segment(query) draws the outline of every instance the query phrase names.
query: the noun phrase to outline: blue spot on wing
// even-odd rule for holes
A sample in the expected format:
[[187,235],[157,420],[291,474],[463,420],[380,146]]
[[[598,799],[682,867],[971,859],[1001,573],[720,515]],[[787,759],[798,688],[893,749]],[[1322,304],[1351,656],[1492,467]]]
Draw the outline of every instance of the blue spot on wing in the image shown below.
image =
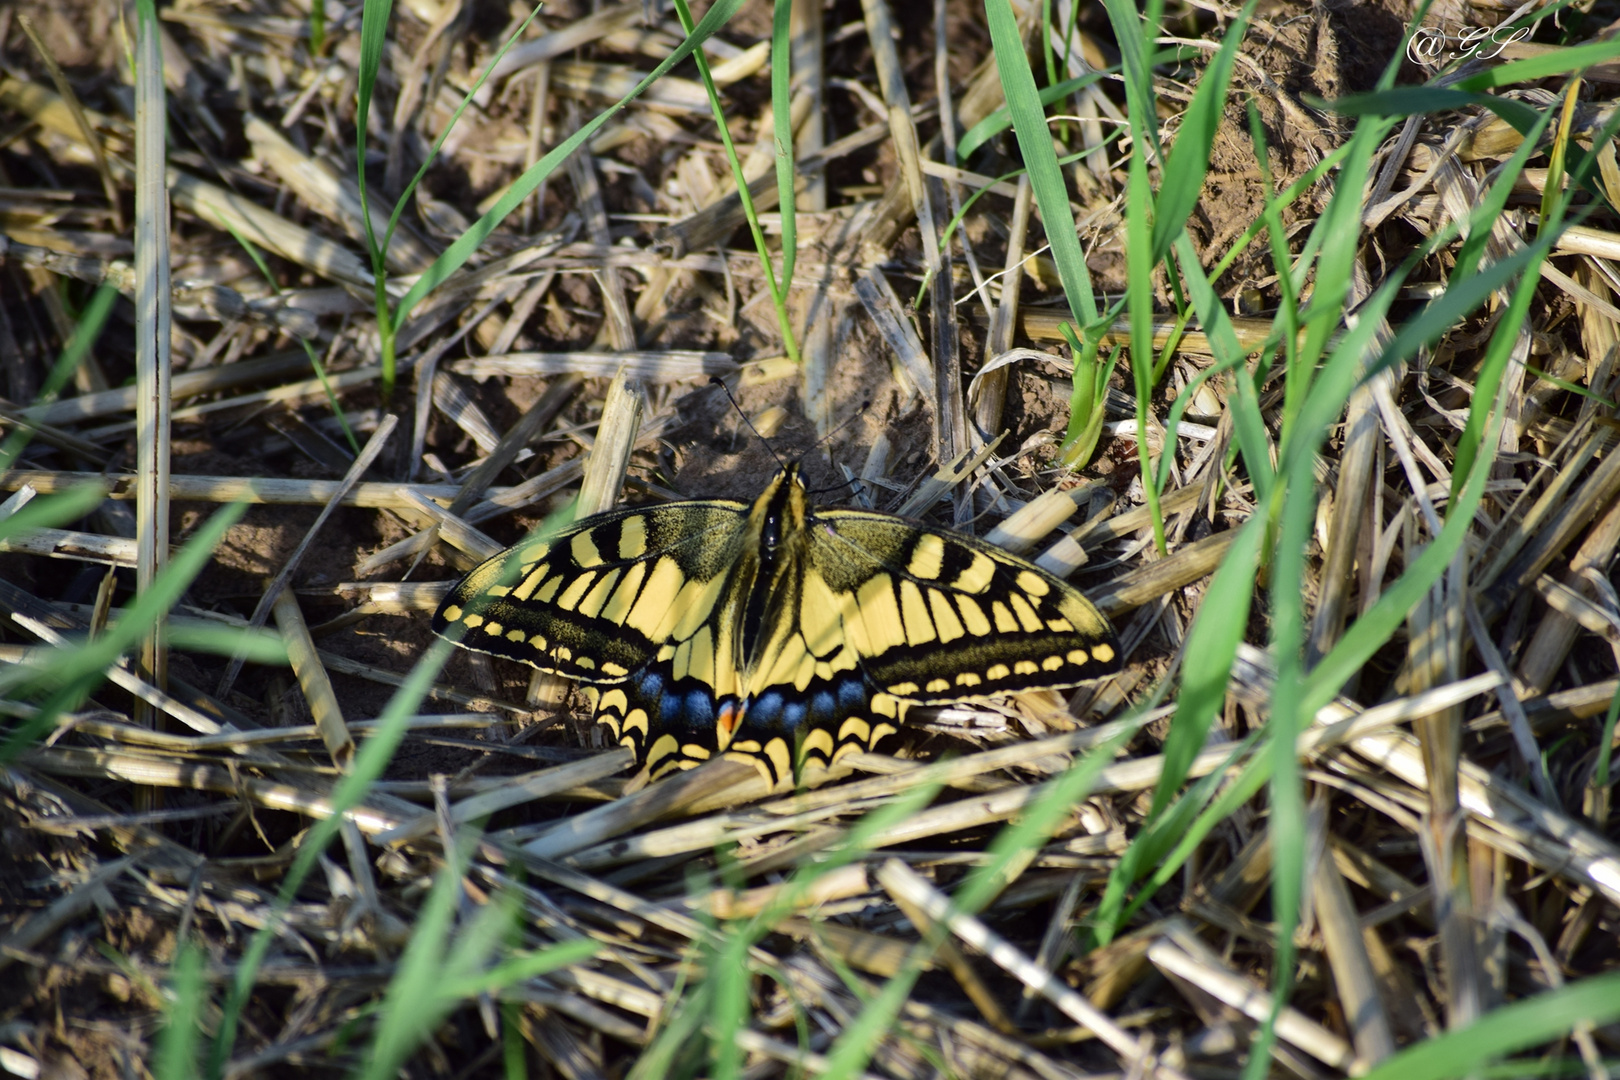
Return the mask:
[[701,685],[690,685],[672,692],[666,692],[662,699],[665,718],[669,723],[698,735],[706,732],[712,734],[716,724],[716,700],[711,690]]
[[[790,686],[772,687],[750,700],[717,699],[710,685],[690,678],[675,679],[667,662],[650,664],[618,685],[627,697],[628,711],[643,709],[648,717],[648,734],[637,754],[642,754],[665,735],[673,735],[679,747],[696,746],[707,749],[711,758],[718,750],[717,726],[720,715],[731,710],[739,714],[731,745],[755,743],[763,747],[779,737],[794,749],[795,773],[801,764],[799,748],[812,730],[826,730],[836,742],[844,721],[853,716],[866,717],[873,690],[859,671],[846,672],[832,680],[814,682],[801,694]],[[691,767],[705,760],[679,750],[667,761],[669,766]]]
[[[811,693],[806,704],[806,710],[809,724],[814,727],[827,727],[835,725],[845,717],[838,716],[838,698],[830,689],[822,688]],[[858,704],[864,707],[866,694],[862,693]],[[846,718],[851,712],[845,711]]]
[[632,678],[625,687],[644,699],[662,698],[667,678],[662,672],[655,668],[649,667],[641,672],[639,679]]
[[806,701],[783,697],[783,702],[779,724],[783,730],[797,734],[807,731],[813,721],[811,708]]
[[757,730],[761,734],[766,736],[791,733],[792,729],[790,725],[784,722],[785,714],[785,704],[782,692],[775,690],[769,690],[746,704],[743,723],[745,729]]

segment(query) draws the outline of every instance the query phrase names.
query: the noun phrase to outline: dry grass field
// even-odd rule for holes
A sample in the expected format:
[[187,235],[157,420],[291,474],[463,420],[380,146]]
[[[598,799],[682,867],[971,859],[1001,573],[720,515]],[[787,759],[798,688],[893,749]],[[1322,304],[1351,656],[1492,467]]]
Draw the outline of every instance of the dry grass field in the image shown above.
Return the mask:
[[[658,1077],[1395,1078],[1620,1076],[1620,821],[1615,812],[1620,512],[1620,4],[1557,3],[1162,0],[762,0],[476,3],[465,0],[8,0],[0,26],[0,1074],[48,1080],[273,1076],[654,1078]],[[697,519],[688,499],[751,501],[797,462],[816,506],[875,510],[974,535],[1071,582],[1112,624],[1118,671],[1077,685],[921,707],[805,784],[732,755],[657,777],[609,735],[573,681],[435,638],[431,619],[466,571],[538,531],[625,504],[636,529]],[[899,587],[860,594],[870,627],[886,615],[916,682],[963,682],[950,619]],[[792,632],[823,580],[809,577],[750,616]],[[714,591],[674,584],[666,624],[706,620]],[[840,517],[812,514],[787,540],[832,550]],[[637,620],[608,603],[598,644]],[[699,585],[700,541],[678,567]]]

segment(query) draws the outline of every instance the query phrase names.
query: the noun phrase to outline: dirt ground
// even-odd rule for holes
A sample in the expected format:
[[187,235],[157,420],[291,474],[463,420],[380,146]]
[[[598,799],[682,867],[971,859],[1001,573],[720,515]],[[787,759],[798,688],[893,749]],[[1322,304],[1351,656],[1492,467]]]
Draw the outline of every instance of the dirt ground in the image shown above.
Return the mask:
[[[532,273],[508,292],[461,301],[422,341],[439,343],[486,303],[491,313],[436,363],[498,437],[558,383],[555,375],[476,377],[454,369],[500,340],[510,353],[615,352],[605,280],[629,296],[640,350],[723,353],[738,382],[735,405],[703,376],[647,380],[646,412],[665,426],[632,457],[626,499],[753,498],[785,461],[804,460],[808,486],[830,505],[848,502],[869,460],[881,465],[863,493],[890,507],[941,466],[937,424],[852,292],[861,270],[877,266],[910,308],[926,262],[914,221],[874,260],[850,210],[902,182],[891,138],[880,138],[829,163],[823,178],[833,209],[799,213],[801,277],[831,281],[826,380],[815,387],[775,364],[784,344],[760,275],[735,256],[752,246],[745,227],[693,255],[727,264],[634,269],[562,259],[531,302]],[[313,817],[203,786],[152,789],[117,773],[58,774],[11,772],[0,791],[0,913],[17,934],[51,914],[51,934],[13,937],[0,958],[0,1029],[58,1080],[147,1076],[166,974],[182,939],[204,943],[216,1003]],[[1349,127],[1320,103],[1373,88],[1411,13],[1397,4],[1265,3],[1246,43],[1189,233],[1206,268],[1228,254],[1274,192],[1308,172],[1344,141]],[[433,861],[415,849],[378,858],[390,891],[364,913],[336,848],[289,915],[290,929],[243,1018],[234,1075],[339,1074],[360,1065],[347,1029],[380,993]],[[296,198],[260,160],[244,129],[251,114],[277,123],[296,107],[310,68],[302,4],[269,1],[168,8],[171,161],[358,252],[348,228]],[[430,606],[356,613],[356,582],[451,583],[473,560],[445,545],[368,575],[367,559],[420,531],[420,516],[398,507],[343,506],[328,517],[290,582],[327,664],[345,720],[377,718],[430,643]],[[694,212],[704,188],[729,188],[704,115],[672,108],[639,112],[595,158],[603,208],[592,222],[577,181],[561,171],[527,215],[510,218],[472,264],[486,267],[552,233],[627,255],[653,251],[659,229]],[[422,729],[396,755],[384,779],[427,806],[438,778],[463,786],[587,758],[602,740],[580,712],[530,708],[530,669],[457,651],[421,711],[459,715],[476,709],[445,691],[509,706],[485,727]],[[461,87],[524,11],[424,3],[396,7],[397,54],[390,54],[367,174],[393,196],[444,118],[442,80]],[[1054,359],[1012,368],[995,491],[981,487],[962,524],[980,534],[1041,491],[1095,483],[1098,502],[1140,503],[1142,474],[1134,440],[1112,436],[1080,471],[1059,468],[1070,384],[1054,338],[1018,337]],[[96,168],[0,104],[0,230],[15,242],[103,261],[130,259],[130,190],[109,207]],[[351,458],[319,395],[289,404],[256,400],[176,422],[171,470],[178,476],[337,480]],[[54,85],[22,25],[28,18],[80,101],[125,133],[129,98],[119,8],[101,0],[17,1],[0,10],[0,67],[28,84]],[[520,171],[535,112],[535,79],[500,86],[424,183],[405,221],[419,244],[438,252]],[[7,411],[33,402],[91,285],[11,258],[0,266],[0,379]],[[250,506],[185,595],[186,608],[245,619],[319,517],[319,504]],[[491,451],[436,393],[418,458],[411,458],[415,374],[391,401],[367,385],[340,398],[362,441],[390,409],[403,421],[370,480],[442,482]],[[311,723],[309,697],[288,669],[249,664],[220,697],[225,657],[176,651],[169,674],[173,696],[246,731]],[[346,178],[352,171],[358,4],[332,36],[322,76],[339,89],[314,93],[281,134]],[[1222,1008],[1188,1006],[1156,975],[1111,990],[1099,985],[1119,952],[1060,965],[1058,976],[1196,1057],[1199,1025],[1230,1028]],[[824,4],[827,144],[875,122],[873,60],[858,1]],[[1614,968],[1613,908],[1548,889],[1527,916],[1561,951],[1570,975]],[[553,1005],[534,1013],[564,1033],[530,1037],[534,1075],[623,1076],[637,1050]],[[173,277],[268,296],[260,273],[227,233],[177,207]],[[582,458],[592,444],[609,380],[591,376],[499,483],[511,487]],[[293,337],[270,325],[178,320],[175,374],[295,349]],[[1125,267],[1116,200],[1126,169],[1075,179],[1089,266],[1099,293],[1123,291]],[[1398,980],[1428,1009],[1394,1017],[1403,1040],[1443,1027],[1432,920],[1400,912]],[[477,1010],[459,1010],[410,1069],[411,1076],[509,1076]],[[0,577],[21,592],[88,611],[107,573],[103,565],[8,553]],[[1163,599],[1164,619],[1134,641],[1127,695],[1166,674],[1203,595],[1188,585]],[[896,3],[897,47],[914,104],[937,99],[932,6]],[[1239,316],[1276,310],[1280,297],[1269,247],[1252,243],[1214,285]],[[121,299],[74,393],[124,386],[134,377],[134,306]],[[334,373],[372,362],[376,329],[362,298],[320,318],[320,349]],[[134,435],[75,427],[95,451],[32,450],[27,468],[110,474],[134,467]],[[980,5],[949,0],[947,70],[958,96],[990,50]],[[994,916],[1000,931],[1035,954],[1069,878],[1031,873],[1028,906]],[[1070,1022],[1048,1010],[1021,1030],[1073,1074],[1119,1066],[1111,1051],[1048,1030]],[[498,545],[514,545],[573,497],[572,486],[477,524]],[[745,151],[769,113],[769,80],[757,75],[727,89],[728,122]],[[1319,959],[1307,959],[1295,1006],[1340,1037],[1350,1028]],[[1258,893],[1225,924],[1239,967],[1262,971],[1267,908]],[[684,886],[680,858],[619,870],[605,880],[674,903]],[[535,829],[596,805],[585,795],[506,808],[489,827]],[[963,224],[982,266],[1003,266],[1009,199]],[[1365,910],[1380,884],[1424,881],[1417,841],[1403,835],[1376,850],[1391,874],[1357,893]],[[929,759],[996,741],[937,727],[906,732],[895,754]],[[558,84],[544,104],[548,145],[604,103]],[[1221,828],[1204,868],[1212,881],[1259,835],[1253,812]],[[1095,800],[1093,837],[1123,835],[1149,797],[1141,791]],[[1092,591],[1153,559],[1122,544],[1069,579]],[[1204,4],[1172,11],[1166,34],[1217,42],[1229,15]],[[1372,241],[1383,264],[1399,263],[1423,238],[1414,219],[1392,215]],[[981,849],[996,829],[980,826],[906,850],[945,849],[939,881],[960,880],[952,855]],[[721,35],[737,52],[771,37],[770,7],[755,1]],[[1230,501],[1187,514],[1177,538],[1200,543],[1239,520]],[[1021,295],[1026,316],[1053,311],[1062,294],[1032,258]],[[958,318],[964,386],[988,352],[985,319]],[[337,777],[314,738],[281,747],[317,788]],[[639,47],[618,38],[580,55],[646,70],[662,38]],[[271,254],[278,289],[340,291],[310,267]],[[1362,701],[1397,692],[1395,647],[1361,674]],[[1281,213],[1292,236],[1315,222],[1331,190],[1320,184]],[[218,508],[215,502],[177,501],[172,541],[183,544]],[[1107,852],[1078,844],[1065,870],[1100,890]],[[918,1001],[954,1008],[964,1000],[957,983],[936,971],[917,988]],[[1551,299],[1540,328],[1548,354],[1579,341]],[[120,502],[73,528],[131,536],[132,517]],[[81,712],[128,717],[134,699],[109,684]],[[1152,404],[1158,417],[1207,357],[1182,361]],[[558,0],[539,20],[550,31],[592,14],[582,1]],[[1579,645],[1572,670],[1608,671],[1607,645]],[[1085,5],[1078,23],[1098,43],[1111,40],[1102,5]],[[1109,419],[1131,419],[1129,374],[1119,372]],[[1201,65],[1169,67],[1165,85],[1190,94]],[[926,301],[913,314],[924,347],[940,340]],[[1267,139],[1269,182],[1256,165],[1251,107]],[[1211,1050],[1199,1075],[1232,1075],[1233,1055]],[[609,925],[599,906],[569,899],[566,916]],[[1020,989],[998,972],[988,976],[993,995],[1014,1002]],[[1137,735],[1132,753],[1156,753],[1162,723]],[[393,115],[403,85],[433,104]],[[660,967],[677,947],[658,938],[641,959]],[[1006,173],[1013,160],[1001,149],[976,172]],[[958,259],[951,284],[960,300],[974,283]],[[1456,410],[1455,386],[1437,379],[1434,401]],[[130,599],[133,576],[117,571],[112,602]],[[1475,8],[1450,13],[1468,25],[1503,14]],[[1045,1075],[998,1058],[999,1075]],[[1227,720],[1236,738],[1248,730],[1235,703]],[[247,756],[239,767],[257,777],[268,758]],[[1527,867],[1485,882],[1525,884]],[[34,640],[1,628],[6,645]],[[1174,300],[1161,270],[1158,300]],[[1426,77],[1409,61],[1402,82]]]

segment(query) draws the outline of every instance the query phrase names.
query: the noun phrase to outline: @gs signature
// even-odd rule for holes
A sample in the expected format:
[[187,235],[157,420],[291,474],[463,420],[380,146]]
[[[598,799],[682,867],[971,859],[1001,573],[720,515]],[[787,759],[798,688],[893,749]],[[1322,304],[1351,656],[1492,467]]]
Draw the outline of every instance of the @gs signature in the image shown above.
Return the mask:
[[1507,47],[1529,37],[1532,31],[1532,27],[1467,27],[1454,34],[1448,34],[1443,28],[1424,26],[1415,30],[1407,46],[1407,56],[1413,62],[1421,65],[1434,66],[1446,64],[1456,60],[1477,59],[1494,59]]

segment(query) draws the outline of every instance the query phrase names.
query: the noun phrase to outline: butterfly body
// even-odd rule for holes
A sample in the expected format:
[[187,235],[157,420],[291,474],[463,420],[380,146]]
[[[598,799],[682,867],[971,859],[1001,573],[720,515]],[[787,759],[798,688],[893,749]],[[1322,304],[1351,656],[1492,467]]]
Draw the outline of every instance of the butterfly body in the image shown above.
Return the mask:
[[1071,686],[1114,670],[1117,660],[1109,623],[1078,591],[1045,571],[971,536],[873,512],[812,509],[796,466],[789,466],[752,504],[710,499],[617,509],[581,520],[548,537],[525,541],[472,570],[441,605],[432,628],[468,648],[503,656],[579,681],[614,741],[632,748],[654,776],[723,755],[752,762],[778,788],[791,787],[897,730],[910,706],[979,699],[1025,689]]

